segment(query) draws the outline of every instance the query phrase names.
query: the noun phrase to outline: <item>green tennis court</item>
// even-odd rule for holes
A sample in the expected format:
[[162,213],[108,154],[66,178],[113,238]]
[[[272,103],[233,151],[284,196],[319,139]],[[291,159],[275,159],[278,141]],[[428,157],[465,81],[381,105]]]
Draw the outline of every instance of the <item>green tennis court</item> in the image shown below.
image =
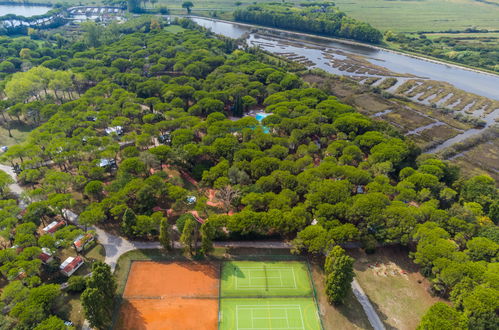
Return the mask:
[[234,298],[230,299],[222,299],[219,330],[321,330],[321,324],[313,298],[247,298],[245,299]]
[[222,297],[250,297],[273,296],[311,296],[312,289],[308,273],[307,265],[303,262],[295,261],[264,262],[248,261],[234,261],[224,263],[222,270],[221,287],[221,293]]

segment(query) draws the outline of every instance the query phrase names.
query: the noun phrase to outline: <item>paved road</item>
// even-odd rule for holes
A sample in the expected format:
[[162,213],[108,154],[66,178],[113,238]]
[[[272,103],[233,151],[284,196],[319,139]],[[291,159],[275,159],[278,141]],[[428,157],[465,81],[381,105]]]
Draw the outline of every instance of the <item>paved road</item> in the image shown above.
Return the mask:
[[362,306],[365,312],[372,327],[376,330],[385,330],[384,324],[383,324],[376,311],[369,300],[369,299],[361,287],[356,279],[354,278],[351,284],[352,291],[359,302]]
[[23,191],[23,190],[17,183],[17,177],[15,173],[13,171],[11,166],[7,165],[0,164],[0,169],[8,174],[13,178],[16,183],[13,184],[9,186],[10,190],[14,193],[19,196]]

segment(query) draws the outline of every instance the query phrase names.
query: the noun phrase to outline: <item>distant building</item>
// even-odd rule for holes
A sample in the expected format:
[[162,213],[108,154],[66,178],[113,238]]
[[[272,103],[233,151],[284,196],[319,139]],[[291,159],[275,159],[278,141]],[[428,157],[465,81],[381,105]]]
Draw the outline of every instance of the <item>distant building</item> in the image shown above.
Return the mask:
[[52,253],[48,248],[44,247],[43,249],[42,247],[42,253],[37,257],[45,264],[46,264],[52,261],[53,259]]
[[55,232],[66,225],[65,221],[61,220],[62,221],[55,221],[51,222],[48,226],[45,227],[41,230],[46,234],[51,234]]
[[88,234],[83,234],[78,236],[74,241],[73,244],[77,252],[80,252],[84,250],[90,245],[91,245],[95,238],[94,239],[94,235],[87,233]]
[[165,134],[158,136],[158,142],[164,144],[170,144],[171,142],[171,134],[169,133],[165,133]]
[[123,127],[121,126],[116,126],[112,127],[107,127],[105,130],[106,135],[111,135],[109,134],[116,133],[118,135],[122,135],[124,132]]
[[65,276],[69,277],[84,264],[84,259],[79,256],[75,257],[68,257],[60,266],[61,274],[62,272]]
[[106,168],[111,169],[117,168],[116,161],[113,159],[112,159],[103,158],[99,160],[98,166],[102,168]]

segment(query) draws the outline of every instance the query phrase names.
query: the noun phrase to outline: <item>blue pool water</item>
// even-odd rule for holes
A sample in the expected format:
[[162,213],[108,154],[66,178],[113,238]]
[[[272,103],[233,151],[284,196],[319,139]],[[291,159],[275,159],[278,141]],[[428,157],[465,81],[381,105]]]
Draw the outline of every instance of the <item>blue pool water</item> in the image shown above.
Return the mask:
[[268,113],[257,113],[255,117],[260,123],[265,117],[266,117],[272,114]]
[[[256,114],[255,118],[260,122],[266,117],[272,114],[270,113],[265,113],[261,112]],[[264,126],[262,126],[263,132],[265,133],[269,133],[270,131],[268,127]]]

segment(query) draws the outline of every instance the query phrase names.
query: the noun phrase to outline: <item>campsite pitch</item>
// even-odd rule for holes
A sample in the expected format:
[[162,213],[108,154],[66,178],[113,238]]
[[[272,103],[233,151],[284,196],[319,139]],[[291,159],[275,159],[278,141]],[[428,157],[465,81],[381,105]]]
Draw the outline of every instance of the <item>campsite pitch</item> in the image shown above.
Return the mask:
[[233,261],[223,263],[221,283],[221,293],[222,297],[252,297],[275,296],[311,296],[313,292],[306,263],[295,261],[264,262],[248,261]]

